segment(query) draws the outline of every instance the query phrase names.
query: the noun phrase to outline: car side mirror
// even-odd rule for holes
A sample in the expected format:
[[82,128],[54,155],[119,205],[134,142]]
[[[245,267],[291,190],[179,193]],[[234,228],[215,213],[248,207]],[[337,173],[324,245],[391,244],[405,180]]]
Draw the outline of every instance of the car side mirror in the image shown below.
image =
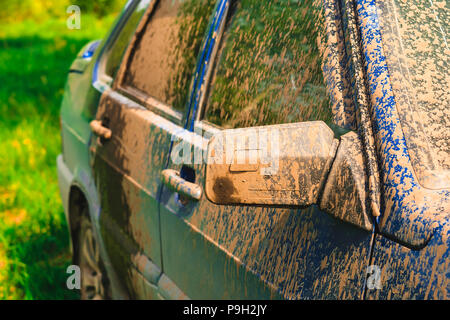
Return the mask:
[[323,122],[318,121],[240,129],[224,130],[214,135],[209,142],[205,184],[205,194],[211,202],[221,205],[262,205],[284,207],[304,207],[316,204],[324,211],[341,220],[348,222],[366,230],[372,230],[373,220],[367,205],[368,179],[366,171],[362,144],[356,132],[349,132],[336,139],[332,130]]
[[317,121],[239,129],[224,130],[213,136],[209,143],[208,150],[208,161],[206,172],[205,192],[208,199],[216,204],[235,204],[289,206],[307,206],[317,203],[320,190],[323,186],[335,155],[339,141],[334,138],[334,132],[323,122]]

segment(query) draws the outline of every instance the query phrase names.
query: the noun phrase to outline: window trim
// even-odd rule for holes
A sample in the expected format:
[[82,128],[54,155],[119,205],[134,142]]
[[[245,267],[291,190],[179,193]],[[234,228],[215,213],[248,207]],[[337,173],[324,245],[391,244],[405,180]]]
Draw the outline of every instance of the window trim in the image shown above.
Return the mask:
[[[215,10],[215,15],[210,26],[211,30],[206,31],[208,33],[203,46],[204,51],[208,50],[208,45],[211,45],[210,41],[214,41],[210,57],[203,58],[198,68],[197,72],[201,71],[202,67],[207,67],[203,70],[205,75],[196,75],[200,77],[200,81],[197,85],[197,87],[193,89],[191,102],[189,104],[189,114],[186,123],[186,128],[190,131],[200,130],[202,133],[204,128],[210,128],[206,131],[216,132],[217,128],[224,129],[207,121],[202,121],[204,110],[205,98],[205,94],[208,90],[210,82],[210,78],[216,61],[217,51],[220,45],[224,33],[225,27],[229,14],[230,4],[232,0],[218,0]],[[216,20],[218,17],[219,21]]]
[[[178,125],[182,124],[183,117],[182,113],[135,88],[128,86],[122,86],[125,71],[129,61],[130,55],[139,34],[151,17],[155,4],[160,0],[130,0],[126,5],[114,28],[108,37],[100,53],[96,63],[93,79],[93,85],[98,91],[102,93],[107,90],[113,90],[141,105],[148,110],[154,112],[159,115],[164,117]],[[146,11],[142,16],[130,41],[126,48],[115,77],[113,78],[105,73],[105,67],[110,55],[110,50],[117,40],[118,36],[123,30],[131,16],[143,1],[149,1]]]
[[[223,40],[223,36],[225,32],[225,27],[229,18],[230,10],[230,1],[226,1],[226,6],[223,18],[219,23],[218,30],[214,47],[212,51],[209,64],[207,67],[206,73],[204,79],[204,85],[200,87],[199,98],[199,103],[194,115],[194,128],[196,122],[201,122],[205,115],[205,108],[207,100],[207,93],[209,92],[211,84],[211,77],[213,73],[215,67],[218,62],[217,54],[221,44]],[[221,127],[206,121],[209,126],[216,127]]]
[[171,121],[180,126],[182,125],[184,117],[183,113],[168,105],[158,100],[144,92],[136,88],[126,85],[119,87],[115,90],[120,93],[134,101],[140,104],[148,110],[157,114]]

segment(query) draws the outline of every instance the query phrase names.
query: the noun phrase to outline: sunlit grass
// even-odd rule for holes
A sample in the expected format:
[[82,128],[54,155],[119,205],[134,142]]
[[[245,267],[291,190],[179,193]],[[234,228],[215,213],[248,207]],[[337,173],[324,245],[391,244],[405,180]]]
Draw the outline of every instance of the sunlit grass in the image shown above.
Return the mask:
[[101,38],[109,28],[115,17],[109,16],[99,21],[93,17],[83,16],[81,30],[68,30],[64,19],[49,20],[44,23],[37,23],[30,20],[0,26],[0,204],[0,299],[66,299],[77,298],[78,294],[66,288],[66,268],[70,263],[69,236],[59,193],[55,160],[60,151],[59,110],[68,69],[76,54],[89,40]]

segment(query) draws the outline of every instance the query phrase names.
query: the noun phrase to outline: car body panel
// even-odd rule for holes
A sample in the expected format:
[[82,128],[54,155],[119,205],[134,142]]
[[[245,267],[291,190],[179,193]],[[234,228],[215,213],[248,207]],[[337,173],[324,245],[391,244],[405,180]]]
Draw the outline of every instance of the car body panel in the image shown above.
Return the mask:
[[151,260],[159,270],[155,276],[146,280],[157,283],[162,267],[158,208],[159,176],[166,163],[171,141],[171,134],[180,129],[169,121],[148,110],[113,90],[104,92],[98,110],[97,119],[108,119],[109,127],[112,132],[112,140],[101,142],[96,138],[91,145],[93,166],[98,191],[101,196],[102,213],[101,220],[102,237],[106,239],[108,250],[114,254],[115,268],[123,274],[127,274],[130,265],[136,265],[133,261],[136,255],[143,254]]
[[[415,148],[405,136],[409,129],[404,127],[405,123],[401,118],[398,103],[403,103],[403,97],[393,87],[393,81],[398,81],[398,70],[392,68],[392,57],[386,57],[386,53],[392,55],[392,44],[398,36],[398,26],[389,26],[390,22],[382,21],[380,26],[379,14],[390,16],[391,21],[396,19],[388,9],[393,3],[376,5],[375,1],[357,1],[366,64],[373,108],[372,117],[376,130],[375,135],[381,167],[384,201],[382,205],[383,213],[379,222],[379,227],[381,234],[377,236],[374,246],[372,264],[382,268],[380,290],[368,290],[368,299],[448,299],[449,285],[450,281],[448,252],[450,247],[449,232],[450,192],[444,189],[439,190],[426,188],[415,170],[410,148]],[[402,5],[418,5],[409,2]],[[427,10],[421,10],[426,14]]]
[[[59,156],[57,162],[59,186],[70,234],[73,238],[76,226],[71,225],[72,220],[69,215],[71,214],[70,201],[72,195],[72,191],[75,187],[82,192],[86,199],[88,205],[91,218],[95,226],[95,235],[99,244],[104,263],[112,282],[113,296],[118,299],[127,297],[118,279],[106,253],[101,235],[99,233],[99,226],[100,206],[99,199],[92,176],[89,158],[89,144],[91,133],[89,126],[89,122],[81,115],[87,112],[78,105],[78,101],[71,101],[73,94],[80,100],[86,94],[90,96],[85,101],[85,107],[90,107],[94,104],[98,104],[100,96],[93,88],[89,86],[90,80],[89,72],[87,71],[87,76],[75,73],[70,75],[68,81],[72,87],[66,89],[61,111],[61,131],[63,146],[63,154]],[[76,119],[79,121],[64,121],[64,119]],[[72,113],[79,111],[76,116]],[[73,242],[71,242],[71,247],[73,250]]]
[[444,224],[448,224],[448,215],[450,211],[450,190],[430,190],[421,186],[414,171],[410,156],[408,151],[408,147],[396,106],[396,99],[392,88],[390,74],[383,48],[384,44],[379,25],[376,3],[372,1],[358,0],[357,5],[360,18],[359,23],[365,55],[365,64],[371,96],[372,108],[372,118],[376,128],[375,137],[381,169],[384,200],[382,204],[382,216],[380,220],[380,232],[385,235],[413,248],[423,248],[439,228],[435,229],[440,221]]
[[[287,299],[362,299],[365,280],[365,271],[369,261],[371,233],[342,222],[321,211],[315,206],[302,210],[294,209],[274,209],[250,206],[246,207],[221,206],[215,205],[203,197],[198,203],[180,207],[174,191],[164,188],[162,199],[161,224],[164,266],[164,272],[189,296],[196,299],[232,299],[236,298],[251,299],[264,299],[280,297]],[[204,178],[202,166],[194,166],[197,175],[196,182],[201,184]]]
[[90,48],[90,44],[86,45],[80,52],[75,61],[70,68],[61,108],[61,120],[62,154],[58,162],[58,173],[60,188],[70,233],[73,241],[75,226],[70,226],[70,220],[71,209],[69,205],[72,192],[75,188],[81,191],[85,198],[89,208],[89,214],[94,225],[95,235],[99,245],[104,264],[111,281],[113,298],[120,299],[129,297],[114,269],[105,248],[104,242],[100,232],[100,220],[101,207],[92,172],[89,151],[89,145],[93,134],[88,123],[94,118],[100,100],[101,94],[92,84],[98,64],[98,59],[102,58],[104,49],[113,39],[114,34],[126,17],[129,6],[133,1],[129,1],[118,18],[110,32],[98,46],[90,57],[82,57],[86,50]]
[[377,234],[374,245],[373,260],[372,264],[380,268],[379,286],[367,291],[366,299],[401,300],[450,300],[449,287],[450,268],[449,249],[449,228],[448,225],[444,228],[440,229],[427,245],[426,247],[420,250],[413,250]]
[[[448,3],[425,2],[416,0],[406,2],[396,1],[376,3],[378,17],[381,36],[383,42],[382,46],[393,94],[395,98],[395,106],[405,138],[411,163],[418,183],[424,188],[436,190],[450,189],[450,132],[449,128],[450,116],[448,109],[450,101],[450,68],[448,64],[449,48],[446,37],[449,31],[448,20],[450,13],[450,7]],[[395,25],[390,21],[396,21]]]

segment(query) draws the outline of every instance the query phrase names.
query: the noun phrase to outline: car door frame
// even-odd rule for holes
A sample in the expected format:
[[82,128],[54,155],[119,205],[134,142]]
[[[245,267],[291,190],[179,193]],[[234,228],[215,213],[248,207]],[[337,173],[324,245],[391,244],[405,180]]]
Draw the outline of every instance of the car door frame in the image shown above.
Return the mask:
[[[138,91],[131,88],[124,89],[121,85],[123,81],[123,74],[127,71],[123,66],[128,64],[128,57],[141,30],[144,26],[145,22],[152,13],[157,0],[130,0],[126,5],[116,24],[107,37],[95,62],[92,78],[92,85],[101,97],[112,92],[129,105],[136,107],[141,107],[160,117],[179,125],[183,122],[185,113],[181,113],[156,101],[146,101],[146,97],[141,95]],[[170,299],[172,298],[183,299],[184,295],[172,283],[169,279],[162,274],[162,269],[156,265],[147,257],[143,254],[130,261],[137,271],[133,276],[142,294],[147,294],[151,291],[150,295],[159,299]],[[116,39],[128,21],[129,16],[143,3],[146,11],[141,18],[136,30],[133,34],[130,42],[126,47],[117,72],[114,78],[104,73],[105,64],[108,60],[108,49],[114,44]],[[113,287],[119,288],[115,291],[121,292],[115,296],[122,297],[126,297],[124,286],[112,264],[100,232],[100,200],[97,200],[99,209],[95,218],[97,238],[101,240],[101,255],[105,258],[107,271],[108,275],[112,275]],[[156,196],[156,201],[158,198],[159,190]],[[155,212],[159,217],[159,211]],[[167,145],[168,151],[171,146]]]
[[[102,58],[98,59],[94,70],[93,85],[101,94],[111,90],[122,96],[124,100],[131,104],[141,105],[148,110],[171,124],[161,126],[168,131],[168,134],[173,136],[182,135],[188,122],[188,116],[190,113],[190,104],[186,104],[184,112],[180,112],[169,106],[129,86],[123,86],[125,73],[127,72],[128,60],[136,41],[145,27],[146,23],[151,20],[151,16],[158,0],[149,0],[151,8],[148,11],[142,18],[140,23],[134,34],[130,43],[125,51],[120,67],[115,78],[110,80],[108,76],[104,77],[100,71],[103,63]],[[187,299],[188,297],[177,287],[175,283],[164,274],[163,262],[160,269],[149,260],[144,258],[135,262],[138,270],[144,278],[140,280],[143,285],[141,285],[141,291],[145,293],[150,289],[156,292],[156,298],[161,299]],[[207,42],[204,41],[198,56],[196,67],[196,71],[193,76],[193,84],[187,96],[191,97],[194,91],[196,78],[199,69],[202,65],[206,48]],[[173,144],[167,146],[170,151]],[[149,278],[156,280],[150,283]],[[158,191],[158,200],[160,197],[160,191]],[[170,158],[167,157],[167,164]],[[158,274],[154,273],[158,270]]]
[[[94,225],[94,235],[99,245],[100,253],[105,268],[111,284],[112,296],[113,299],[125,299],[129,298],[129,293],[122,283],[121,278],[112,265],[110,257],[106,249],[105,244],[100,232],[100,217],[101,211],[100,198],[96,188],[92,171],[88,172],[80,171],[79,174],[78,182],[74,182],[74,186],[80,188],[86,196],[88,201],[90,217]],[[142,0],[128,0],[113,25],[111,29],[106,35],[99,48],[90,59],[92,59],[92,65],[89,69],[91,73],[90,84],[97,95],[99,101],[104,91],[109,89],[114,79],[110,76],[104,73],[105,64],[111,54],[108,51],[114,44],[118,36],[127,23],[130,17]],[[97,110],[97,108],[89,108],[87,116],[90,118],[95,117]],[[85,147],[88,149],[93,137],[91,130],[89,139]]]

